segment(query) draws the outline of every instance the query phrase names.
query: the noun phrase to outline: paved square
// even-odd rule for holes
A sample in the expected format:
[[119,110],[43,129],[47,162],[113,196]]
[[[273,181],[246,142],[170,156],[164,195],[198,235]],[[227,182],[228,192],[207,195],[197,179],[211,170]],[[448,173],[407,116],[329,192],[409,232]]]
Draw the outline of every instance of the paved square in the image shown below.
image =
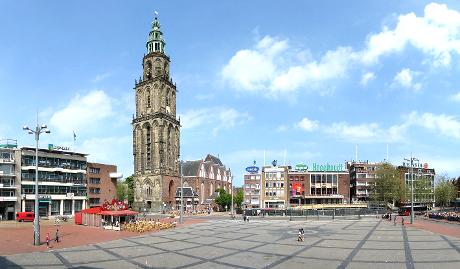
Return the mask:
[[[405,268],[409,269],[428,268],[460,268],[460,239],[437,234],[409,227],[394,226],[388,222],[376,219],[348,220],[306,220],[299,221],[260,219],[253,218],[249,224],[239,220],[212,220],[186,227],[92,245],[42,252],[29,253],[7,256],[0,256],[0,268],[159,268],[330,268]],[[297,232],[300,227],[305,228],[305,242],[297,242]]]

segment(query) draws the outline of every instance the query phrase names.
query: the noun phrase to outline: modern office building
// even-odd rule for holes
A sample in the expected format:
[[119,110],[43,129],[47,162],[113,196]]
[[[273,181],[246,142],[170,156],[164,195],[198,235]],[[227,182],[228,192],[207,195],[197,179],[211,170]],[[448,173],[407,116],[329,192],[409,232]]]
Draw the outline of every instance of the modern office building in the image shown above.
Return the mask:
[[277,166],[275,160],[271,166],[263,166],[261,174],[262,179],[261,204],[262,208],[277,208],[282,209],[287,208],[288,204],[288,195],[287,190],[288,176],[288,172],[289,166]]
[[0,219],[5,220],[13,220],[15,217],[15,213],[20,211],[20,189],[21,184],[20,179],[20,151],[17,147],[17,140],[5,139],[0,141]]
[[408,163],[403,163],[403,165],[397,167],[400,173],[400,178],[405,184],[406,196],[405,194],[406,199],[403,203],[407,204],[411,203],[411,194],[412,178],[414,181],[414,205],[425,205],[429,208],[435,207],[435,197],[434,193],[435,187],[435,168],[429,168],[427,163],[421,164],[417,163],[413,169],[411,174],[411,170]]
[[383,162],[378,162],[360,161],[356,162],[352,161],[347,163],[347,167],[349,171],[350,175],[350,194],[352,203],[358,203],[363,202],[365,203],[370,201],[370,195],[374,184],[376,179],[376,173],[377,169],[383,165]]
[[261,174],[259,173],[248,173],[244,175],[244,184],[243,188],[244,196],[244,206],[247,208],[261,208]]
[[309,170],[305,165],[305,169],[291,169],[288,171],[289,185],[289,202],[291,207],[295,206],[325,204],[345,204],[350,202],[350,187],[349,172],[342,164],[332,165],[328,164],[320,165],[313,163]]
[[117,165],[112,165],[97,163],[87,162],[87,188],[89,207],[101,206],[105,201],[110,202],[117,197],[117,180],[122,178],[124,176],[122,174],[117,172]]
[[[87,195],[86,184],[86,177],[87,161],[86,154],[72,152],[65,148],[49,145],[48,149],[38,149],[38,171],[39,193],[39,212],[40,216],[66,215],[73,215],[78,212],[87,207],[86,202]],[[23,147],[21,151],[21,211],[25,211],[29,212],[34,211],[35,195],[35,148]]]

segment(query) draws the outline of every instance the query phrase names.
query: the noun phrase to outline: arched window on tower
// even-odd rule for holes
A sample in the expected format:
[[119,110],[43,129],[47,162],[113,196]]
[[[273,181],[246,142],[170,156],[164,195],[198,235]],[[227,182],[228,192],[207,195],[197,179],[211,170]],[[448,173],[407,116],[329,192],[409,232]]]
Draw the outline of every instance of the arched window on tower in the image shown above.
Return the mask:
[[147,61],[145,75],[146,73],[146,79],[149,80],[152,78],[152,63],[149,61]]
[[146,157],[147,163],[146,165],[149,170],[151,167],[151,131],[150,126],[147,126],[146,131]]
[[147,90],[147,107],[149,107],[150,109],[151,105],[151,95],[150,90]]

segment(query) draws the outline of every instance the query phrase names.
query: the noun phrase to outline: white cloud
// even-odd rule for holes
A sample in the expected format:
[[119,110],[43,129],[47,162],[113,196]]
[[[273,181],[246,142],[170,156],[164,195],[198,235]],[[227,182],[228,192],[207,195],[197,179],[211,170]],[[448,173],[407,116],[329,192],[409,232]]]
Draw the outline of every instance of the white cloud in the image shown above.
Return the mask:
[[288,126],[284,125],[281,125],[277,127],[276,130],[278,132],[284,132],[288,130]]
[[224,81],[237,90],[254,91],[264,91],[264,95],[275,97],[279,95],[294,92],[303,87],[310,89],[315,88],[320,88],[321,83],[346,76],[346,71],[351,62],[356,59],[358,55],[352,51],[351,47],[340,47],[335,50],[328,51],[317,61],[304,56],[310,54],[306,51],[300,51],[296,48],[290,48],[287,40],[282,40],[268,36],[266,36],[257,43],[253,49],[244,49],[237,52],[223,68],[221,74]]
[[395,85],[398,85],[403,87],[407,89],[411,89],[415,91],[416,92],[420,90],[421,88],[421,83],[414,83],[413,78],[417,73],[407,68],[404,68],[395,76],[394,81]]
[[214,136],[221,129],[228,129],[240,124],[243,124],[251,119],[251,117],[248,113],[244,112],[240,112],[232,108],[205,108],[193,110],[190,110],[180,115],[182,127],[182,129],[190,129],[205,126],[212,128]]
[[71,134],[74,130],[76,131],[84,129],[99,128],[97,124],[114,114],[112,107],[112,102],[110,97],[102,90],[94,90],[83,96],[78,95],[73,98],[67,106],[60,110],[55,112],[51,117],[50,124],[53,130],[57,130],[61,134]]
[[457,93],[451,96],[451,100],[458,102],[460,102],[460,92]]
[[92,138],[83,141],[81,145],[78,147],[78,151],[89,154],[88,157],[88,161],[102,163],[113,164],[118,166],[118,171],[124,174],[125,177],[132,173],[133,168],[132,163],[132,136],[123,136],[121,137],[114,137]]
[[376,75],[372,72],[368,72],[364,74],[363,75],[361,79],[360,83],[363,87],[367,86],[368,83],[376,78]]
[[319,126],[319,125],[318,121],[311,120],[305,117],[301,121],[296,124],[297,127],[300,128],[305,131],[310,132],[316,130]]
[[454,137],[452,138],[460,139],[460,121],[456,117],[443,114],[438,115],[430,113],[425,113],[421,114],[416,111],[412,111],[407,117],[409,124],[416,126],[422,127],[449,137]]
[[450,9],[444,4],[431,3],[426,6],[423,17],[417,17],[414,13],[410,13],[399,16],[397,24],[393,30],[385,26],[382,32],[368,36],[367,47],[362,53],[362,61],[368,64],[377,62],[380,57],[386,54],[402,51],[406,46],[410,45],[420,50],[431,57],[434,65],[449,65],[451,61],[451,53],[460,53],[460,13]]
[[325,129],[327,133],[339,136],[348,140],[364,140],[375,139],[380,131],[377,123],[363,124],[355,125],[351,125],[345,122],[340,122],[338,123],[334,123],[330,126]]
[[90,81],[94,83],[95,83],[103,80],[109,77],[112,74],[109,72],[104,72],[106,73],[99,74]]

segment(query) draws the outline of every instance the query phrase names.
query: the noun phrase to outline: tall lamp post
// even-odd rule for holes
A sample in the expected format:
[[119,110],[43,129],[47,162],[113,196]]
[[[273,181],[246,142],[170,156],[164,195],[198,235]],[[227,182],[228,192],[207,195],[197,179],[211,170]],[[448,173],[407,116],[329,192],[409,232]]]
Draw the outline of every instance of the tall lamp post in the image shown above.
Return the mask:
[[233,198],[234,194],[233,190],[234,192],[233,187],[233,176],[231,176],[231,217],[233,220],[234,216],[234,207]]
[[22,130],[28,131],[29,134],[34,134],[36,142],[35,157],[35,198],[34,221],[34,245],[39,246],[40,244],[40,236],[39,213],[39,202],[38,179],[38,144],[40,136],[40,134],[45,133],[50,133],[50,131],[45,124],[40,125],[39,127],[38,120],[38,114],[37,117],[37,124],[34,130],[25,125]]
[[182,165],[181,161],[179,161],[180,171],[180,183],[181,187],[180,200],[181,200],[180,205],[180,218],[179,223],[182,224],[183,222],[183,180],[182,169]]
[[413,203],[414,199],[414,179],[413,172],[414,162],[417,162],[418,164],[419,160],[418,159],[412,156],[412,152],[411,154],[411,158],[410,159],[404,158],[404,160],[410,162],[410,168],[411,186],[411,212],[410,223],[413,224],[414,222],[414,207]]

